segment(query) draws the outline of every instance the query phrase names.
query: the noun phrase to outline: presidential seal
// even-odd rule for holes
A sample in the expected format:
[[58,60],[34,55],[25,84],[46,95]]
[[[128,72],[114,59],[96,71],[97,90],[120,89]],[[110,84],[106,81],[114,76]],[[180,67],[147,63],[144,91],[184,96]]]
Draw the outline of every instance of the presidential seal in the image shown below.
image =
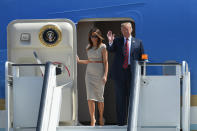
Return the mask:
[[42,44],[48,47],[52,47],[57,45],[61,40],[62,39],[62,35],[60,29],[55,25],[47,25],[43,27],[42,27],[39,33],[39,38]]

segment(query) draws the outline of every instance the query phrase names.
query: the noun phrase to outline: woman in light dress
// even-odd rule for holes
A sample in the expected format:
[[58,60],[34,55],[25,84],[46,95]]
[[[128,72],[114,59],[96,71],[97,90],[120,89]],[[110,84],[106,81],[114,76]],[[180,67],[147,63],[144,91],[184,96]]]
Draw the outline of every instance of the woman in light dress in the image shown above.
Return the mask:
[[102,37],[101,31],[97,28],[94,28],[90,30],[88,39],[89,41],[89,43],[86,49],[88,58],[88,60],[80,60],[77,56],[77,62],[81,64],[87,64],[86,74],[85,78],[87,97],[88,103],[90,116],[91,118],[91,126],[95,126],[96,121],[95,116],[95,102],[98,102],[99,116],[99,123],[101,126],[104,125],[103,117],[104,107],[104,96],[103,98],[104,92],[104,87],[107,80],[108,68],[108,56],[106,48],[106,45],[102,43],[103,38]]

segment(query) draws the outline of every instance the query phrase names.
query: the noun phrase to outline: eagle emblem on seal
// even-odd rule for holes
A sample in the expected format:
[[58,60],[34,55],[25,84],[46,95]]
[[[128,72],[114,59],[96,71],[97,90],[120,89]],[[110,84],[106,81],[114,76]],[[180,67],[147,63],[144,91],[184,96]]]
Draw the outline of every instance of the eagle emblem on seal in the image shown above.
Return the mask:
[[39,38],[42,44],[48,47],[52,47],[57,45],[61,40],[62,38],[62,34],[59,28],[55,25],[47,25],[43,27],[42,27],[39,33]]

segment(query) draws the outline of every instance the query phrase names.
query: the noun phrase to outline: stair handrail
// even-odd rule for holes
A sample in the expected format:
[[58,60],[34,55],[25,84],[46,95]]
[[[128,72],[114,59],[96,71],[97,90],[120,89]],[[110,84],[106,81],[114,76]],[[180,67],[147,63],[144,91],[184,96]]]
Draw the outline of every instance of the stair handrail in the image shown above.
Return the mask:
[[182,87],[182,108],[183,106],[182,111],[182,130],[185,131],[190,131],[190,100],[191,94],[190,79],[190,73],[188,65],[189,64],[185,61],[183,61],[182,64],[182,74],[183,78]]
[[[132,77],[131,84],[132,82],[131,86],[130,93],[134,93],[132,94],[134,95],[130,94],[129,106],[128,115],[128,124],[127,131],[137,131],[137,127],[138,115],[139,99],[140,95],[140,88],[141,72],[141,66],[140,66],[138,61],[137,60],[134,66],[134,73]],[[133,86],[133,90],[132,92],[132,88]]]
[[36,131],[44,131],[48,130],[48,125],[49,127],[48,122],[46,125],[46,121],[44,121],[45,118],[49,116],[48,112],[45,111],[45,110],[47,106],[47,104],[49,104],[48,106],[52,107],[51,106],[51,103],[48,103],[47,102],[48,90],[51,90],[53,92],[56,85],[54,86],[49,86],[53,81],[52,77],[56,77],[56,72],[56,68],[51,62],[47,62],[45,68],[44,78],[43,83],[41,96],[39,112],[38,117],[36,129]]
[[12,76],[8,74],[11,73],[7,70],[9,70],[9,66],[10,66],[15,63],[8,61],[6,61],[5,64],[5,92],[6,100],[5,98],[6,102],[6,106],[5,104],[6,112],[7,119],[6,122],[6,131],[10,131],[11,126],[10,113],[11,108],[10,110],[11,107],[10,106],[10,94],[9,96],[10,92],[10,87],[8,82],[9,78],[9,76]]

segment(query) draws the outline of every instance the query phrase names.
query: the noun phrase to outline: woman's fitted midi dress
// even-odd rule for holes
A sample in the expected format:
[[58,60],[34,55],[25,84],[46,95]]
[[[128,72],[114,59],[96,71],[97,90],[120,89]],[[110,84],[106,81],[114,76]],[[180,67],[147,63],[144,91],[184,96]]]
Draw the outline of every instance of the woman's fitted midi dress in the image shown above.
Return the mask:
[[[104,92],[104,87],[105,85],[102,79],[104,75],[104,64],[102,63],[89,63],[87,66],[85,80],[86,84],[87,100],[92,100],[100,102],[104,102],[104,96],[103,98]],[[106,48],[106,46],[105,44],[101,44],[99,48],[97,50],[95,46],[87,51],[88,59],[92,61],[103,61],[102,52],[103,48]]]

